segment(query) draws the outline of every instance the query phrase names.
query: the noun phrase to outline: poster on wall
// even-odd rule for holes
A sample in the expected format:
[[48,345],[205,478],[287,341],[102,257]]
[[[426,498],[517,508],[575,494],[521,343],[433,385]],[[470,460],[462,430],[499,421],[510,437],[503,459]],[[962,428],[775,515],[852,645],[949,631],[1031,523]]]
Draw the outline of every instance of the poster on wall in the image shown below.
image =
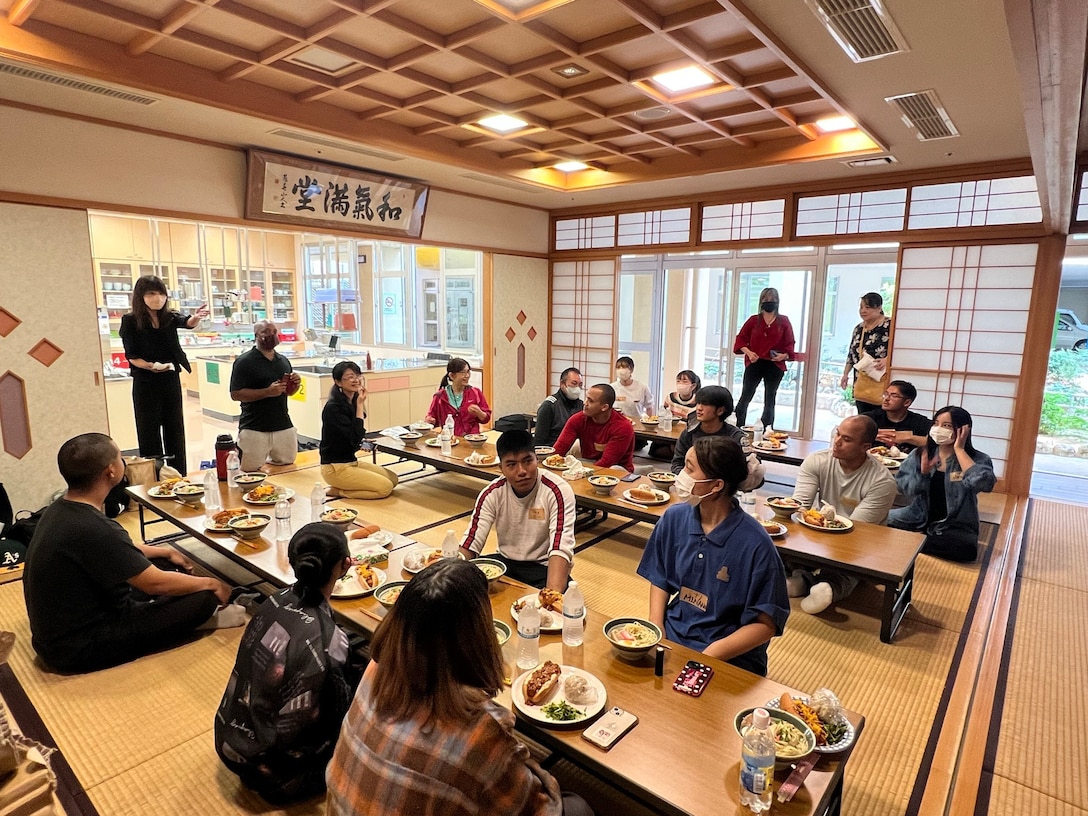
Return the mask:
[[248,150],[245,218],[314,227],[323,226],[368,233],[383,233],[418,238],[422,232],[429,187],[415,181],[373,174],[345,166],[315,162],[308,159],[256,150]]

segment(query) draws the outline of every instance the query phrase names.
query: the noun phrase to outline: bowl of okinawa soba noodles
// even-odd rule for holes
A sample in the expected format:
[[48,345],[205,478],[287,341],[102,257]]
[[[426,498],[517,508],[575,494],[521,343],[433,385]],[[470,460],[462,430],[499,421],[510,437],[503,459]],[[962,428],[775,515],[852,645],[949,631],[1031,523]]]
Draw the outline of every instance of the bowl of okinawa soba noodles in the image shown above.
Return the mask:
[[662,632],[656,625],[647,620],[634,617],[623,617],[610,620],[604,625],[603,630],[618,656],[626,660],[637,661],[649,652],[662,639]]

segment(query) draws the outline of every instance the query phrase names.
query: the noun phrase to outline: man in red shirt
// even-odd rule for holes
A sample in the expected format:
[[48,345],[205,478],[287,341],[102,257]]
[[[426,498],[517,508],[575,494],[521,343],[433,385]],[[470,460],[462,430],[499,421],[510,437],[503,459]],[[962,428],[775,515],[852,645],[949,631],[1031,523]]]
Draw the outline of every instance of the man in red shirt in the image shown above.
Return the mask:
[[577,439],[580,443],[582,457],[594,461],[596,465],[606,468],[616,466],[633,473],[633,454],[635,438],[633,425],[623,414],[613,409],[616,398],[615,390],[608,384],[598,384],[591,387],[585,397],[583,411],[570,417],[555,444],[556,452],[565,456]]

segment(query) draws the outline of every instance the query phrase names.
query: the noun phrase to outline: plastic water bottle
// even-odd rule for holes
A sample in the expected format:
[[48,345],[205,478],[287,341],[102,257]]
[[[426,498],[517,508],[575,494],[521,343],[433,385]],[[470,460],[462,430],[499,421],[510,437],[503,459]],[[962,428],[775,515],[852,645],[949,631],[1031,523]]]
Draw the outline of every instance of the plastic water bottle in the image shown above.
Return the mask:
[[540,612],[538,607],[530,603],[524,606],[521,610],[518,617],[518,649],[516,662],[519,669],[527,670],[535,668],[539,663]]
[[236,487],[235,480],[240,470],[240,459],[236,450],[231,450],[227,456],[226,462],[228,487]]
[[320,481],[316,481],[310,494],[311,522],[315,522],[320,521],[320,517],[324,510],[324,504],[326,500],[326,489],[324,484]]
[[206,514],[210,517],[220,510],[222,505],[220,499],[218,477],[214,468],[205,472],[203,480],[204,492],[204,505]]
[[756,814],[770,809],[772,801],[772,788],[775,758],[775,749],[773,736],[770,729],[770,716],[766,709],[758,708],[752,713],[752,723],[742,739],[742,760],[740,774],[740,802]]
[[289,542],[292,534],[291,524],[292,512],[290,501],[286,498],[282,498],[275,504],[276,532],[276,539],[277,543],[282,543]]
[[457,535],[455,531],[451,529],[446,531],[441,548],[443,558],[455,558],[458,556],[459,544]]
[[452,456],[453,422],[452,415],[446,421],[440,434],[441,452],[443,456]]
[[584,630],[583,616],[584,612],[584,598],[583,593],[577,582],[571,580],[563,597],[563,622],[562,639],[565,646],[579,646],[583,644]]

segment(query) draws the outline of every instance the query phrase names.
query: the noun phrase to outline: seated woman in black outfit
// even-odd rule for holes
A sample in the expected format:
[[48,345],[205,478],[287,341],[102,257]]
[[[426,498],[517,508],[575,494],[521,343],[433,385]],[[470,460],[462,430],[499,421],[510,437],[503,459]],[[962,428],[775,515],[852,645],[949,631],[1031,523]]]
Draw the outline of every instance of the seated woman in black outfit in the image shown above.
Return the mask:
[[270,802],[280,803],[325,792],[325,770],[358,681],[349,663],[349,640],[333,620],[329,602],[334,586],[351,565],[346,538],[336,526],[320,522],[305,525],[292,536],[287,555],[297,579],[295,585],[268,597],[255,613],[242,638],[234,668],[214,720],[215,748],[224,764],[239,776],[242,782]]
[[334,366],[332,374],[335,383],[322,412],[322,432],[320,446],[321,473],[329,488],[330,495],[352,499],[380,499],[389,496],[398,483],[398,477],[393,471],[375,464],[358,460],[356,454],[366,433],[364,425],[366,390],[360,367],[352,361],[341,361]]

